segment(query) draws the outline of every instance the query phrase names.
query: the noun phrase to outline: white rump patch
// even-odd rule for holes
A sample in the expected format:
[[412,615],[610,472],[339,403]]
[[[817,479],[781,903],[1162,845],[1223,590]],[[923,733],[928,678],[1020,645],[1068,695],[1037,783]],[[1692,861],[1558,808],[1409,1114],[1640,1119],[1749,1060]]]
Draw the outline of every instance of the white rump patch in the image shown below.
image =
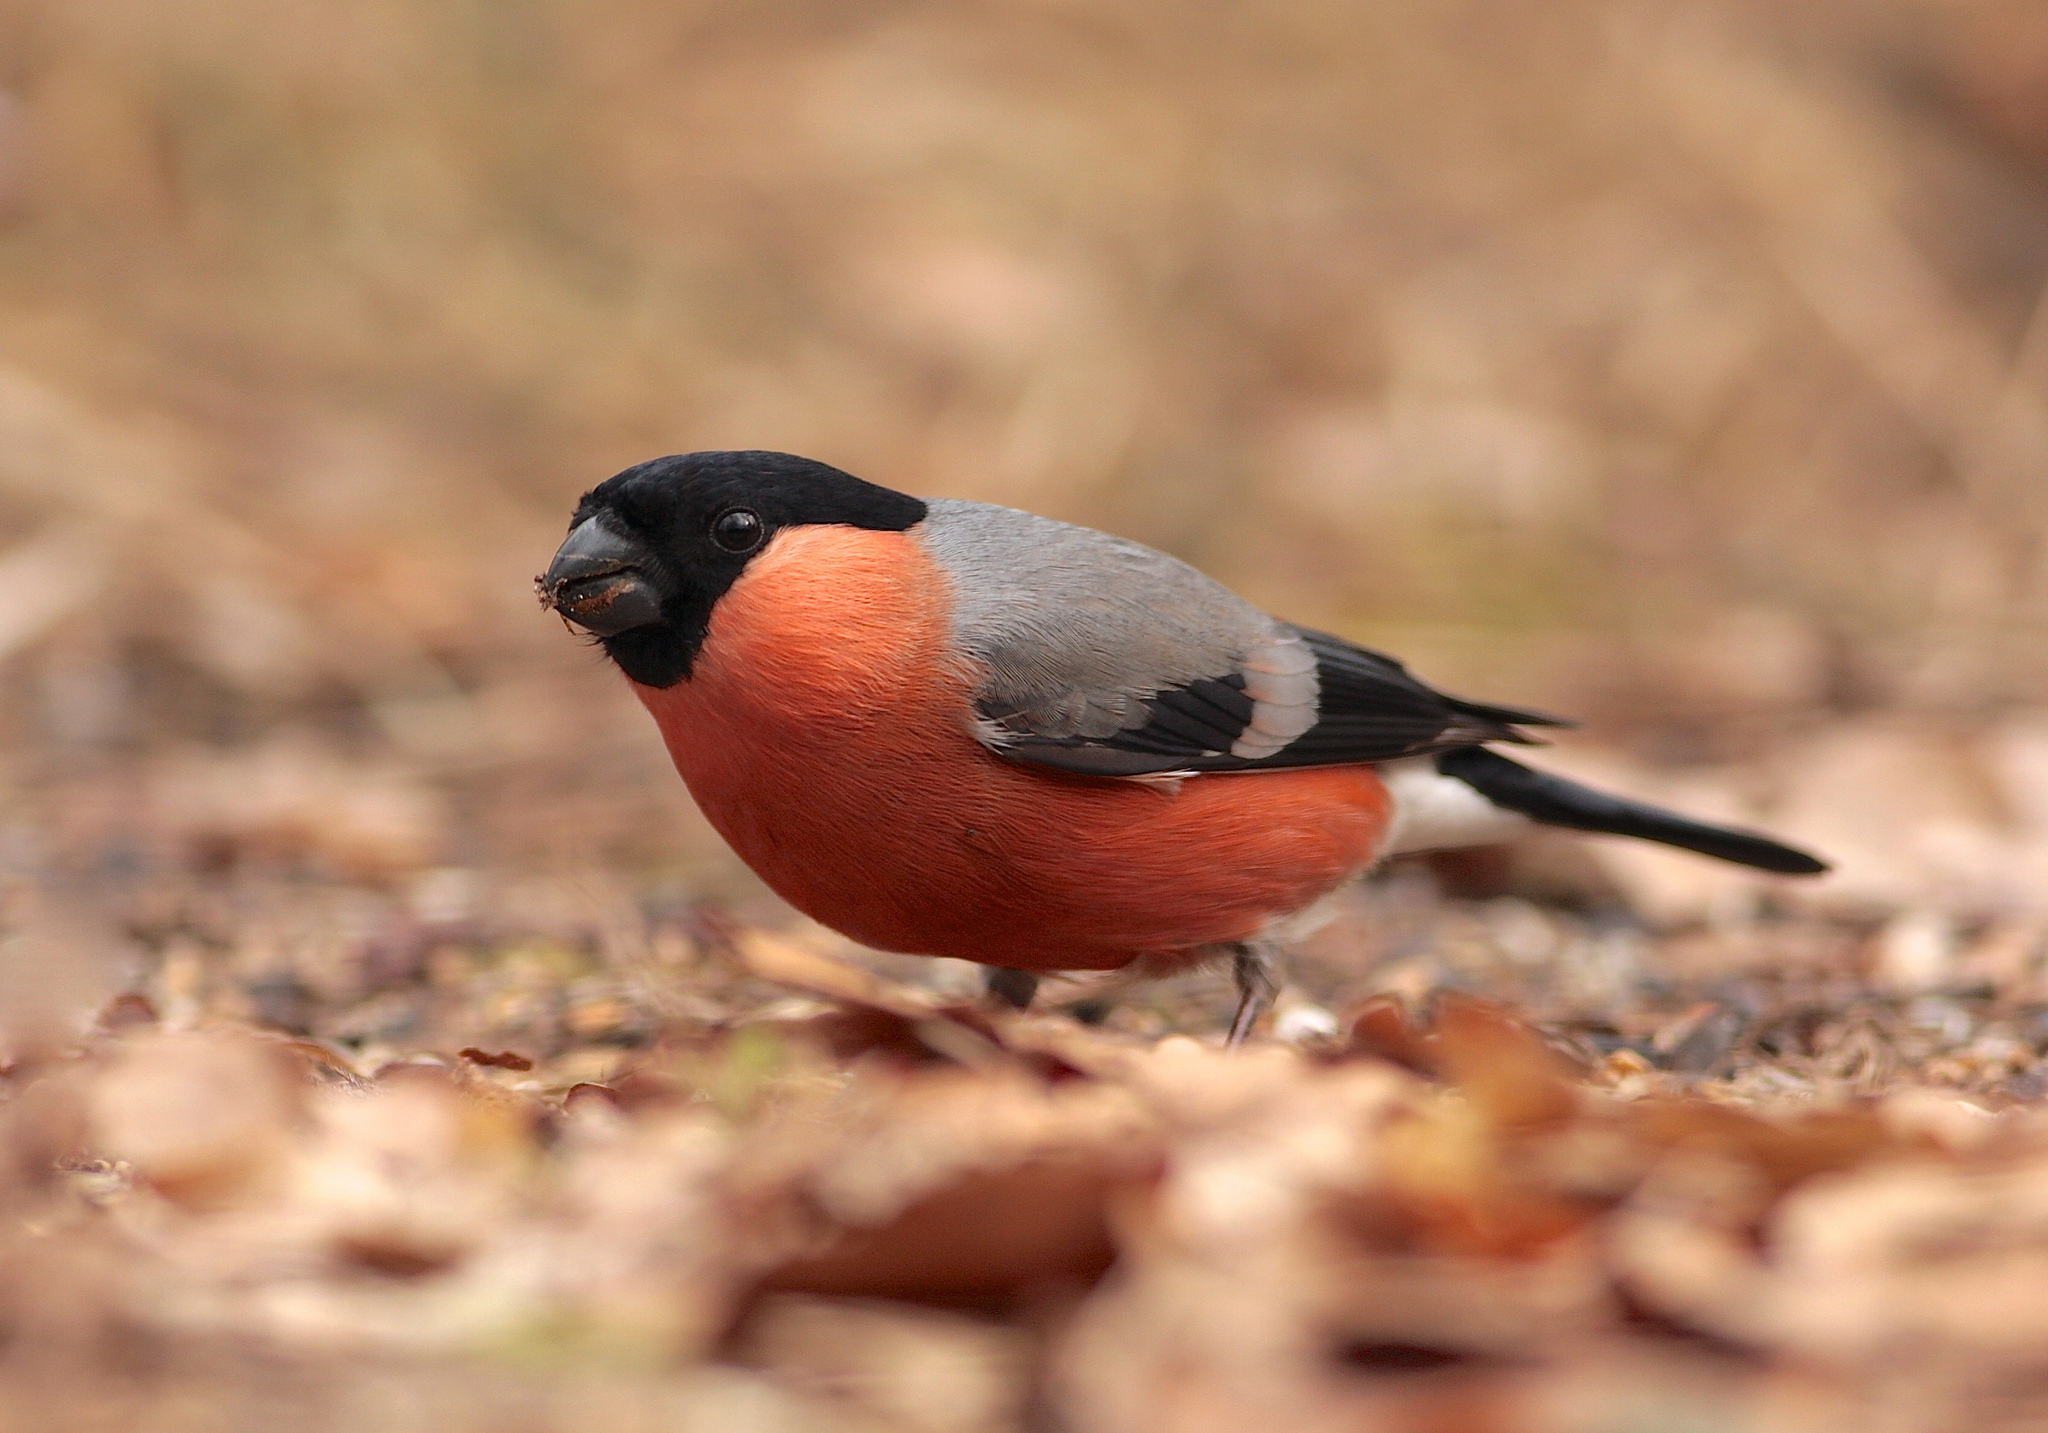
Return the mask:
[[1469,785],[1437,771],[1433,757],[1416,757],[1380,765],[1377,769],[1393,800],[1393,816],[1383,856],[1493,843],[1514,838],[1534,825],[1528,817],[1495,805]]

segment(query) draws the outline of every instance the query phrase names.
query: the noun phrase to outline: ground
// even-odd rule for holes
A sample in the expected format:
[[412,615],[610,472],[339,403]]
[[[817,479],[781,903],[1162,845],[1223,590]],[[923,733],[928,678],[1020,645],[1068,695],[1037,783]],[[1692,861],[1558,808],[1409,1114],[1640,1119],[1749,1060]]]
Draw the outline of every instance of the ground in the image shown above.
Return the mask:
[[[208,0],[0,0],[0,1430],[1205,1429],[1922,1433],[2048,1425],[2048,207],[2048,12],[2034,0],[1297,0],[1265,7],[1035,0]],[[631,462],[713,446],[795,450],[908,492],[1002,502],[1162,546],[1279,614],[1395,653],[1443,690],[1580,718],[1538,765],[1811,846],[1837,865],[1823,882],[1773,881],[1621,842],[1558,839],[1380,872],[1296,950],[1271,1027],[1226,1055],[1227,978],[1207,971],[1101,1005],[1058,984],[1024,1017],[982,1010],[974,969],[855,950],[770,900],[698,817],[624,684],[531,595],[580,493]]]
[[[991,1012],[972,966],[867,952],[772,909],[644,896],[615,881],[509,880],[443,868],[396,885],[242,875],[132,883],[121,914],[131,940],[90,1030],[20,1019],[4,1089],[9,1427],[667,1427],[984,1430],[1243,1427],[1586,1430],[2033,1427],[2045,1416],[2038,1307],[2048,1202],[2041,924],[1853,918],[1790,905],[1761,883],[1747,909],[1659,926],[1593,886],[1571,896],[1526,853],[1489,852],[1382,872],[1297,952],[1276,1019],[1244,1050],[1222,1050],[1228,977],[1203,971],[1092,1007],[1085,984],[1049,982],[1032,1014]],[[22,896],[19,940],[62,943]]]

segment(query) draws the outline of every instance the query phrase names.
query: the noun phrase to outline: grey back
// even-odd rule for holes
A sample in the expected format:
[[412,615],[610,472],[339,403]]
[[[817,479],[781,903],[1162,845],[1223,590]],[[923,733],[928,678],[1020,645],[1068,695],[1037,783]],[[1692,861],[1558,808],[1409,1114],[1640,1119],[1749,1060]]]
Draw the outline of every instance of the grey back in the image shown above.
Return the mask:
[[[960,500],[935,499],[915,533],[952,583],[954,633],[960,650],[983,670],[980,705],[1009,728],[1052,739],[1108,737],[1146,722],[1145,701],[1161,690],[1237,671],[1247,652],[1280,636],[1279,623],[1187,564],[1135,542],[1008,508]],[[981,736],[992,745],[1003,745],[1002,732],[984,728]]]

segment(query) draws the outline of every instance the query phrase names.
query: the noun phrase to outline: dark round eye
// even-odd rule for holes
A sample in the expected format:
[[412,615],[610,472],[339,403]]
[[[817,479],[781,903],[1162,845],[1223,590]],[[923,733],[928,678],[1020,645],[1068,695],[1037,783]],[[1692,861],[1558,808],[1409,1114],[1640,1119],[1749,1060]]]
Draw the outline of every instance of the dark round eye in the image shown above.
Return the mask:
[[759,516],[751,510],[733,509],[720,514],[713,522],[710,531],[713,541],[724,550],[736,554],[750,552],[760,545],[764,534],[764,526]]

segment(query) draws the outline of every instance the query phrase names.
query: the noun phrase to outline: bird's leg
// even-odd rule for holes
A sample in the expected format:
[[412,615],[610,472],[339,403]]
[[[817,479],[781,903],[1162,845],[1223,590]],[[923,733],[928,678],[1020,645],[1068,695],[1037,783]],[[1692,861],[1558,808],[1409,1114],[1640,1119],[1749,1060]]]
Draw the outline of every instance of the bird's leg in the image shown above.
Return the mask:
[[985,990],[991,999],[1012,1009],[1020,1011],[1028,1009],[1039,985],[1039,976],[1035,973],[1015,969],[991,966],[985,968]]
[[1247,1038],[1256,1022],[1271,1006],[1279,993],[1281,982],[1271,948],[1261,943],[1239,942],[1231,946],[1233,976],[1239,995],[1239,1002],[1226,1042],[1226,1048],[1236,1048]]

